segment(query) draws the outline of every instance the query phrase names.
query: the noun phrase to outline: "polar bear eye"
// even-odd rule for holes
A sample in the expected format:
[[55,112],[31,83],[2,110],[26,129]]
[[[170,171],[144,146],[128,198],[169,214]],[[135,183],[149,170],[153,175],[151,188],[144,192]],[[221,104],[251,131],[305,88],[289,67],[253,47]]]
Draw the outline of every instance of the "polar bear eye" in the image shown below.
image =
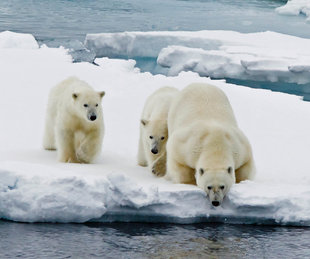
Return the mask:
[[165,138],[166,137],[161,137],[161,140],[164,140]]
[[223,186],[220,186],[220,189],[223,190],[225,189],[225,186],[221,185]]
[[94,105],[97,107],[98,107],[98,104]]
[[153,136],[151,136],[148,138],[153,139]]
[[88,107],[88,104],[85,104],[82,106],[87,107]]
[[210,190],[212,189],[212,186],[209,186],[207,187],[209,191]]

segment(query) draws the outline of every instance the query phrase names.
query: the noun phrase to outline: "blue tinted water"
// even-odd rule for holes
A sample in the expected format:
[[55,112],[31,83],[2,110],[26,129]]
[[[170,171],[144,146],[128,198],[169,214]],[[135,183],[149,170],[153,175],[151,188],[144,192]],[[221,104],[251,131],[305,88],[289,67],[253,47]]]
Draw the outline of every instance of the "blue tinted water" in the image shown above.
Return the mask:
[[305,23],[305,18],[301,16],[280,16],[273,10],[277,7],[283,5],[286,1],[274,0],[155,0],[151,1],[139,0],[98,0],[94,1],[76,0],[0,0],[0,30],[9,30],[32,33],[39,41],[46,42],[52,41],[59,42],[64,42],[76,39],[82,41],[87,33],[130,31],[175,30],[200,30],[209,29],[233,30],[243,32],[253,32],[270,30],[305,37],[310,38],[310,25]]
[[118,223],[100,225],[92,224],[87,225],[77,224],[31,224],[0,222],[0,258],[13,258],[17,257],[28,258],[91,258],[95,257],[104,258],[269,258],[310,258],[310,228],[303,228],[271,227],[254,226],[207,224],[181,225],[162,224]]

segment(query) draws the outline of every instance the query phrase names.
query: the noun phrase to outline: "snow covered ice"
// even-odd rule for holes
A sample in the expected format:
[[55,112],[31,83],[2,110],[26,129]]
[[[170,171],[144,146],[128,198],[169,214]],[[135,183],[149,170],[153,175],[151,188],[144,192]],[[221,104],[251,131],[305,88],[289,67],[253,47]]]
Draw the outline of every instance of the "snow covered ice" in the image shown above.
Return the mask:
[[0,33],[0,49],[8,48],[13,49],[17,48],[20,49],[35,49],[39,48],[39,46],[35,39],[33,35],[29,34],[24,34],[16,33],[9,31],[5,31]]
[[298,15],[302,14],[306,16],[307,17],[305,21],[310,22],[310,1],[308,0],[288,0],[288,2],[284,5],[280,7],[276,8],[276,12],[280,14],[287,15]]
[[[23,48],[23,40],[16,39],[10,49],[3,47],[4,42],[9,40],[5,34],[0,33],[0,70],[6,72],[1,74],[0,83],[3,92],[0,96],[0,134],[0,218],[24,222],[82,222],[91,221],[100,222],[123,221],[172,222],[185,223],[215,221],[220,222],[274,224],[310,226],[310,179],[308,158],[310,144],[309,131],[310,103],[304,102],[296,96],[228,84],[223,80],[211,80],[192,72],[182,72],[176,76],[155,75],[140,72],[135,66],[135,61],[100,58],[95,60],[98,66],[88,63],[72,63],[72,58],[64,48],[33,47]],[[136,165],[136,155],[138,146],[139,120],[145,100],[152,92],[162,86],[169,85],[180,89],[193,82],[211,83],[221,88],[227,95],[230,100],[240,127],[248,137],[252,145],[257,168],[257,177],[253,182],[248,181],[233,186],[221,208],[213,208],[207,199],[204,192],[195,186],[177,184],[173,184],[161,178],[156,178],[145,168]],[[42,141],[45,111],[49,89],[68,76],[76,76],[87,82],[97,90],[106,90],[106,95],[103,99],[103,107],[106,132],[103,144],[103,151],[94,164],[66,164],[56,162],[56,152],[42,150]],[[157,39],[146,34],[154,42],[153,53],[142,53],[138,54],[157,56],[160,51],[172,43],[197,42],[195,48],[223,46],[219,36],[213,40],[200,41],[196,39],[208,37],[206,32],[183,34],[196,36],[178,38],[180,34],[172,33],[169,39],[167,31],[162,38],[167,41],[159,47]],[[117,54],[121,50],[127,55],[142,51],[138,45],[147,43],[136,39],[128,50],[124,41],[118,39]],[[289,36],[287,43],[299,50],[308,41]],[[113,46],[114,34],[110,34],[109,46]],[[223,38],[233,32],[223,32]],[[19,35],[28,39],[29,35]],[[274,59],[278,60],[277,52]]]
[[89,34],[86,36],[85,45],[96,53],[97,56],[120,57],[148,57],[157,58],[157,62],[160,66],[169,68],[168,75],[176,76],[182,71],[191,71],[199,73],[202,76],[209,76],[213,78],[224,78],[276,82],[283,82],[303,84],[310,82],[310,39],[306,39],[268,31],[256,33],[242,33],[231,31],[209,31],[187,32],[182,31],[170,32],[134,32],[112,33]]

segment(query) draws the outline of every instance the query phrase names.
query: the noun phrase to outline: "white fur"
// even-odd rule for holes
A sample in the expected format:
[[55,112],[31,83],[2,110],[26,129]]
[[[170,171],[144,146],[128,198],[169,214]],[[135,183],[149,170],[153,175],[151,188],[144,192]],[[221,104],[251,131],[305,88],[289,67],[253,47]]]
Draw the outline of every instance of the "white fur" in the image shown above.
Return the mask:
[[255,168],[250,144],[245,136],[238,127],[237,123],[230,104],[225,94],[218,88],[214,86],[205,84],[192,84],[188,86],[174,99],[169,112],[168,119],[169,139],[167,145],[167,178],[177,183],[181,183],[196,184],[208,194],[211,201],[220,204],[233,183],[248,179],[253,179],[255,172]]
[[[105,92],[95,92],[86,82],[82,81],[75,77],[70,77],[57,85],[50,91],[46,117],[45,131],[43,143],[44,148],[48,150],[58,150],[58,160],[62,162],[83,163],[90,163],[101,150],[104,132],[104,127],[101,103],[101,99]],[[91,117],[96,115],[96,120],[91,121]],[[85,104],[89,107],[84,107]]]
[[[168,113],[171,103],[173,99],[178,92],[178,90],[172,87],[163,87],[153,93],[146,101],[142,114],[140,124],[140,135],[138,157],[138,164],[142,166],[149,166],[150,169],[155,175],[160,176],[164,175],[166,172],[166,144],[168,137],[167,121]],[[150,150],[156,150],[159,152],[157,154],[153,154]]]

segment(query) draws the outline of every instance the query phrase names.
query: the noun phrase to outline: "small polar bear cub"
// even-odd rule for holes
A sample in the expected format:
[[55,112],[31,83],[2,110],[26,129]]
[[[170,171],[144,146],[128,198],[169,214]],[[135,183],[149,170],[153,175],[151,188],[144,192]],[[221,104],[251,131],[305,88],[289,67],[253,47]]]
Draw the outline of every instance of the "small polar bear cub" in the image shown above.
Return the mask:
[[90,163],[101,150],[104,132],[104,127],[101,100],[105,93],[104,91],[100,92],[95,92],[86,82],[82,81],[75,77],[70,77],[57,85],[50,91],[47,110],[43,145],[46,150],[58,150],[58,159],[60,162],[79,163]]
[[142,114],[140,123],[140,134],[138,156],[138,164],[141,166],[148,166],[154,175],[163,176],[166,172],[166,144],[168,137],[168,133],[167,122],[168,112],[172,101],[175,96],[179,91],[175,88],[171,87],[163,87],[154,92],[146,101]]
[[255,174],[255,169],[253,157],[250,144],[246,137],[238,127],[232,108],[224,92],[218,88],[214,86],[206,84],[191,84],[181,91],[172,102],[168,117],[169,138],[167,145],[167,172],[166,177],[176,183],[180,183],[195,184],[206,192],[213,206],[219,206],[230,189],[233,183],[253,178]]

